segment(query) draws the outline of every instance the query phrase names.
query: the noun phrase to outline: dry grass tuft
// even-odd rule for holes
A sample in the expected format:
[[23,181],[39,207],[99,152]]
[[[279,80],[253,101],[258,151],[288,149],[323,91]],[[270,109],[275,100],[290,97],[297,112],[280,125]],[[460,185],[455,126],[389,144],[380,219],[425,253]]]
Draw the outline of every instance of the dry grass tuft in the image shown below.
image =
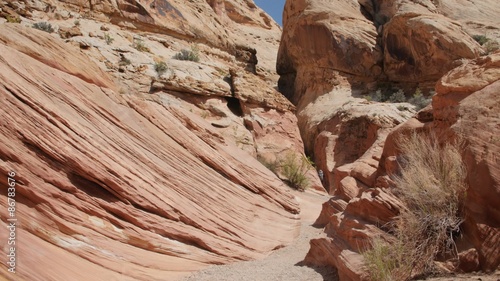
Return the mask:
[[[454,237],[459,233],[462,220],[461,208],[466,192],[466,170],[460,154],[460,145],[456,143],[438,144],[435,137],[424,137],[414,134],[408,137],[401,138],[398,143],[402,153],[400,175],[394,178],[396,185],[393,191],[407,206],[393,223],[391,228],[397,239],[397,243],[387,244],[374,240],[373,249],[365,252],[364,256],[374,280],[407,280],[416,275],[426,275],[435,271],[434,262],[437,257],[448,257],[456,255]],[[385,267],[376,264],[386,263]]]
[[293,188],[298,190],[303,191],[309,187],[309,181],[307,178],[306,174],[313,166],[310,160],[305,156],[296,154],[292,152],[289,152],[283,157],[274,161],[269,161],[263,158],[257,158],[261,163],[276,174],[284,177],[288,185]]

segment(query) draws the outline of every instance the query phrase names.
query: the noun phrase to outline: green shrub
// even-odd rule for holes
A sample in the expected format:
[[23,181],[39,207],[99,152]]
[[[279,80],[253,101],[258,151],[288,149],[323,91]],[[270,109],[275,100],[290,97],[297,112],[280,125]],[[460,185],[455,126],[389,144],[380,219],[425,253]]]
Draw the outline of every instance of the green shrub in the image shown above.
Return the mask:
[[297,155],[291,152],[286,154],[283,158],[277,160],[271,161],[265,159],[261,157],[257,158],[262,164],[277,175],[284,179],[288,184],[291,187],[298,190],[303,191],[309,187],[309,181],[305,175],[314,164],[310,159],[302,155]]
[[405,100],[404,90],[399,90],[395,91],[395,89],[389,88],[385,88],[384,90],[380,89],[378,89],[374,92],[372,92],[368,95],[362,97],[369,101],[382,102],[404,102]]
[[34,24],[33,23],[32,27],[49,33],[53,33],[54,31],[54,30],[51,24],[46,22],[39,22]]
[[280,169],[283,174],[286,178],[288,182],[291,187],[303,191],[309,186],[309,182],[305,174],[309,171],[310,166],[306,158],[303,156],[298,157],[292,153],[288,153],[282,161],[280,165]]
[[[392,90],[388,92],[384,92],[380,89],[368,95],[362,97],[369,101],[397,103],[406,102],[410,103],[416,106],[416,109],[419,110],[427,106],[431,102],[431,98],[428,98],[423,95],[421,89],[417,88],[413,96],[409,99],[407,99],[402,89],[400,89],[395,92]],[[399,105],[398,109],[402,110],[404,108]]]
[[155,70],[159,78],[163,74],[168,70],[168,66],[167,65],[164,61],[159,61],[161,62],[155,62],[154,67]]
[[104,39],[107,45],[110,45],[114,40],[114,38],[112,37],[107,33],[104,34]]
[[399,103],[404,102],[406,101],[406,97],[403,90],[401,89],[398,90],[398,91],[394,93],[389,97],[388,101],[392,103]]
[[[392,190],[406,205],[408,209],[402,211],[391,226],[391,232],[395,234],[397,242],[389,244],[379,245],[374,240],[373,249],[365,252],[367,266],[375,271],[376,280],[407,280],[416,275],[426,275],[435,271],[434,262],[437,256],[456,256],[456,249],[453,237],[460,232],[460,226],[463,221],[461,209],[466,192],[466,170],[460,154],[460,146],[456,143],[449,143],[440,145],[436,139],[431,137],[422,137],[414,134],[398,140],[398,146],[402,153],[400,174],[394,178],[395,186]],[[387,253],[401,253],[401,254],[387,257]],[[383,263],[387,263],[385,268],[379,269]]]
[[383,101],[383,97],[382,90],[378,89],[380,90],[374,91],[376,92],[372,94],[372,97],[371,95],[373,101],[377,102],[381,102]]
[[179,53],[175,54],[173,58],[178,60],[191,61],[195,62],[199,62],[200,58],[199,57],[199,51],[197,47],[195,46],[191,47],[191,50],[182,49]]
[[407,101],[412,104],[416,106],[417,111],[420,110],[430,104],[432,100],[431,98],[428,98],[424,96],[419,88],[417,88],[413,96]]
[[491,39],[488,38],[484,35],[473,35],[472,38],[481,45],[483,45]]
[[135,49],[141,52],[150,52],[150,49],[146,46],[145,45],[144,41],[141,39],[134,39],[133,46]]

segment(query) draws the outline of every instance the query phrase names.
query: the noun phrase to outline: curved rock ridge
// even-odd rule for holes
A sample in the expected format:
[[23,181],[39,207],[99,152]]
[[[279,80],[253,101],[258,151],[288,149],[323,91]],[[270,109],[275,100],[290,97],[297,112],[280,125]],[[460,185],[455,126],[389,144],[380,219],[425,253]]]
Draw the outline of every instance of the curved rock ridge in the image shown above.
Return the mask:
[[[0,147],[0,173],[5,175],[13,170],[16,174],[16,248],[17,260],[15,280],[88,280],[89,276],[96,280],[170,280],[210,264],[219,264],[262,257],[270,252],[291,242],[299,234],[299,206],[286,186],[273,174],[248,154],[226,139],[202,117],[182,106],[183,100],[163,92],[147,95],[118,94],[110,76],[89,60],[86,51],[54,39],[52,35],[14,25],[4,25],[0,30],[0,132],[2,140]],[[1,209],[7,209],[7,193],[1,192]],[[3,261],[0,276],[11,278]],[[1,212],[2,227],[6,228],[7,212]],[[7,181],[4,175],[0,184],[3,190],[7,190]],[[8,233],[2,230],[0,240],[6,241]],[[9,249],[2,246],[5,258]],[[81,70],[76,64],[83,61]]]

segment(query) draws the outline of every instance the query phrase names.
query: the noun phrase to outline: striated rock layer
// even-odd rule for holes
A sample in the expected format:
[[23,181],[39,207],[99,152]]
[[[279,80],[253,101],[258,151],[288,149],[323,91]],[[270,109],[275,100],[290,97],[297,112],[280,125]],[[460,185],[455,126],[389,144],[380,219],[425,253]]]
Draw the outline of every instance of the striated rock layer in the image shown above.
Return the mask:
[[[4,175],[1,182],[1,208],[7,210],[7,172],[15,171],[16,188],[17,252],[16,280],[116,280],[170,280],[207,265],[259,258],[290,242],[299,234],[299,205],[281,181],[252,157],[229,142],[200,116],[179,105],[183,102],[162,92],[149,95],[118,95],[112,78],[97,66],[77,47],[66,44],[43,32],[5,24],[0,30],[0,133],[0,173]],[[10,279],[5,262],[7,247],[2,247],[3,256],[0,275]],[[1,212],[2,227],[6,228],[7,212]],[[0,240],[6,241],[8,233],[2,230]]]

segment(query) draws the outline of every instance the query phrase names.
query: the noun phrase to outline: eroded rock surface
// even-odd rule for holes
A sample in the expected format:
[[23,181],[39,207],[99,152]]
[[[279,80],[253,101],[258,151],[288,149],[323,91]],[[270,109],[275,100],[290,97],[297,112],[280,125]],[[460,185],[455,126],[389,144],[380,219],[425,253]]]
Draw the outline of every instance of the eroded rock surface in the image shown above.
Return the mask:
[[[488,95],[485,109],[479,100],[475,100],[477,108],[488,120],[473,115],[464,98],[498,81],[496,56],[478,58],[494,51],[498,46],[500,20],[492,11],[500,11],[499,3],[492,1],[367,1],[331,1],[304,0],[300,1],[287,1],[284,14],[284,29],[277,63],[280,90],[296,105],[299,126],[306,151],[312,155],[319,169],[325,172],[325,186],[334,197],[323,205],[323,211],[316,223],[325,226],[326,237],[311,241],[311,250],[305,260],[313,264],[329,264],[338,268],[341,280],[362,280],[368,278],[359,251],[375,236],[390,241],[391,237],[381,226],[394,218],[404,206],[387,188],[392,185],[391,174],[397,170],[397,152],[394,147],[394,127],[400,132],[432,130],[449,137],[459,130],[469,130],[469,142],[478,144],[466,152],[465,159],[471,168],[485,165],[469,171],[471,178],[484,181],[471,183],[471,189],[476,189],[467,204],[478,213],[471,216],[467,225],[473,238],[464,243],[461,259],[471,268],[493,270],[498,264],[494,256],[499,247],[487,248],[496,237],[497,221],[496,207],[486,210],[478,206],[492,206],[492,199],[486,199],[486,194],[495,199],[496,184],[493,179],[499,163],[480,160],[497,149],[494,144],[486,144],[489,134],[479,141],[479,132],[471,128],[480,127],[488,132],[496,133],[494,109],[499,97]],[[392,89],[402,89],[407,99],[419,89],[429,96],[436,90],[432,105],[415,114],[414,107],[405,103],[382,103],[364,100],[365,95],[371,95],[378,90]],[[487,240],[486,245],[479,241],[479,236]],[[472,120],[465,125],[461,117]],[[473,120],[481,122],[479,127]]]
[[495,271],[500,263],[498,241],[500,233],[498,203],[499,153],[497,145],[499,101],[498,90],[500,78],[499,53],[471,61],[451,71],[441,78],[436,87],[437,91],[432,104],[432,118],[419,119],[413,118],[397,127],[387,137],[379,166],[374,172],[376,181],[362,182],[362,178],[371,179],[361,174],[353,173],[354,169],[349,173],[341,169],[339,186],[335,192],[335,196],[323,205],[323,211],[316,223],[325,227],[326,237],[311,241],[311,249],[305,260],[312,264],[329,264],[338,268],[341,280],[369,280],[366,270],[359,268],[363,263],[362,253],[373,238],[392,239],[384,226],[406,207],[386,188],[392,185],[390,175],[395,171],[394,163],[399,152],[394,142],[399,136],[414,133],[433,133],[444,143],[459,137],[464,143],[463,159],[467,167],[468,183],[467,197],[465,201],[465,220],[461,230],[463,235],[457,240],[459,262],[448,262],[446,266],[450,270],[461,272],[470,272],[480,270],[487,272]]
[[[293,105],[285,101],[273,87],[276,77],[265,62],[252,69],[247,66],[257,63],[251,56],[236,57],[231,46],[239,46],[235,41],[228,45],[199,40],[200,63],[171,59],[178,52],[193,45],[175,32],[146,33],[158,25],[151,9],[159,9],[169,1],[141,2],[101,2],[88,7],[72,1],[52,6],[44,1],[25,3],[20,8],[10,1],[2,4],[23,19],[21,24],[0,23],[0,67],[1,125],[0,168],[2,175],[15,170],[18,255],[16,280],[88,280],[89,276],[97,280],[171,280],[208,265],[262,258],[273,250],[287,245],[297,237],[300,226],[300,209],[288,187],[253,157],[260,153],[277,154],[288,150],[301,154],[304,149],[297,128]],[[227,17],[238,30],[239,39],[250,36],[246,43],[260,41],[276,46],[280,29],[249,1],[229,3],[225,1]],[[75,31],[64,41],[57,37],[68,37],[66,32],[50,34],[23,25],[48,19],[56,29],[72,27],[76,18],[81,35]],[[196,4],[174,3],[185,9],[201,8],[204,13],[213,8],[202,1]],[[168,61],[168,71],[160,75],[153,70],[157,61]],[[246,8],[255,10],[261,22],[246,18]],[[11,277],[3,261],[0,271],[2,276]],[[2,208],[7,208],[7,194],[2,191]],[[147,50],[139,51],[136,43],[142,41]],[[2,213],[2,226],[6,228],[6,213]],[[0,238],[6,241],[8,233],[1,231]],[[7,191],[7,180],[0,184]],[[166,26],[174,23],[163,18]],[[267,49],[265,43],[255,49]],[[121,30],[115,23],[128,27]],[[212,40],[208,31],[205,39]],[[311,179],[318,181],[314,172]],[[277,48],[268,48],[275,53]]]

